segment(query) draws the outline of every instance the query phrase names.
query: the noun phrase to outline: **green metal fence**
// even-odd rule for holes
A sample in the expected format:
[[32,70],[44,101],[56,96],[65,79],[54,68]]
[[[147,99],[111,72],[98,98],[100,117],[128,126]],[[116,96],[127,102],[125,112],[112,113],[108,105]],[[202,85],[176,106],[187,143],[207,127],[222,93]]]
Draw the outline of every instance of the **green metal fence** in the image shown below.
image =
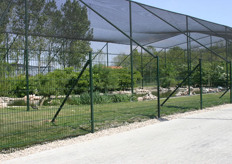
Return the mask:
[[[195,110],[222,104],[230,103],[231,98],[229,90],[231,83],[231,64],[220,61],[210,61],[205,59],[197,60],[192,60],[192,68],[191,72],[187,73],[187,67],[181,67],[179,71],[183,76],[176,76],[173,83],[163,84],[169,80],[164,78],[173,77],[162,71],[168,69],[171,58],[168,57],[164,58],[164,54],[160,53],[158,58],[154,59],[144,54],[134,52],[134,64],[140,63],[140,66],[134,66],[134,94],[131,93],[131,74],[129,58],[125,59],[128,55],[104,53],[104,50],[95,53],[89,52],[85,52],[85,57],[79,68],[69,67],[62,66],[59,62],[55,60],[49,61],[49,54],[56,54],[57,50],[51,51],[46,51],[38,61],[38,56],[32,56],[39,52],[34,50],[29,50],[30,58],[26,67],[23,57],[13,55],[19,51],[13,49],[9,51],[8,62],[4,61],[1,62],[1,89],[0,91],[2,104],[0,111],[1,151],[11,151],[15,149],[54,140],[81,135],[107,128],[115,127],[125,125],[129,123],[143,121],[149,119],[162,117],[166,115]],[[211,77],[207,76],[208,63],[215,68],[219,65],[224,65],[222,69],[223,78]],[[181,64],[187,58],[181,58],[175,61],[175,65]],[[188,89],[188,79],[190,79],[190,97]],[[64,48],[60,53],[64,55],[66,52]],[[229,68],[229,73],[226,72],[226,64]],[[28,70],[28,84],[27,82],[26,69]],[[13,63],[18,60],[18,64]],[[147,77],[141,77],[147,74]],[[160,85],[164,87],[159,87],[159,80]]]
[[[12,16],[4,26],[5,30],[0,30],[0,152],[10,152],[20,148],[55,140],[78,136],[108,128],[116,127],[146,120],[163,117],[167,115],[201,109],[232,102],[232,95],[231,88],[232,82],[231,63],[227,61],[231,58],[231,44],[226,40],[208,45],[203,44],[198,37],[194,38],[189,32],[183,34],[186,38],[187,44],[187,50],[177,46],[156,49],[150,46],[144,46],[133,39],[133,28],[130,14],[130,31],[129,35],[107,19],[98,13],[100,17],[131,41],[126,52],[112,52],[110,40],[94,49],[93,43],[91,30],[76,34],[81,29],[88,29],[90,22],[84,19],[86,27],[78,26],[78,30],[72,31],[73,19],[64,6],[57,4],[67,15],[60,16],[58,21],[52,11],[57,9],[51,0],[47,2],[48,7],[38,12],[40,4],[34,6],[30,2],[28,12],[28,0],[17,0],[12,11],[10,2],[6,9],[12,12]],[[49,21],[57,22],[61,19],[69,25],[53,24],[52,29],[47,29]],[[37,21],[36,13],[42,14],[44,10],[49,17],[42,15]],[[164,20],[164,21],[182,34],[182,31]],[[152,17],[154,13],[142,6]],[[190,48],[197,42],[201,47]],[[46,20],[43,26],[39,24],[39,20]],[[130,8],[136,5],[129,1]],[[0,16],[5,16],[5,12],[0,11]],[[87,9],[83,8],[83,19]],[[0,7],[9,3],[3,3]],[[44,2],[35,0],[34,2]]]

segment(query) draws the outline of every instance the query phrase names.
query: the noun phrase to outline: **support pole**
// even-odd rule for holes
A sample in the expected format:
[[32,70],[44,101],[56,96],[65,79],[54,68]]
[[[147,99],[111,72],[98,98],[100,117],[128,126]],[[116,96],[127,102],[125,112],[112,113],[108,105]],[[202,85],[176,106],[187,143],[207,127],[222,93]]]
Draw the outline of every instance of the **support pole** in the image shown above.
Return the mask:
[[27,111],[31,110],[30,109],[29,102],[29,73],[28,66],[29,68],[28,64],[29,66],[28,59],[28,4],[27,0],[25,0],[25,50],[24,54],[25,52],[25,56],[26,72],[26,87],[27,103]]
[[[49,52],[48,57],[48,61],[52,60],[51,59],[51,43],[49,43],[49,50],[48,54]],[[51,70],[51,66],[49,61],[48,64],[48,74]],[[42,71],[42,73],[43,73],[43,72]]]
[[[212,36],[210,34],[210,49],[213,50],[213,49]],[[213,59],[213,53],[211,51],[211,56],[210,60],[212,63]]]
[[93,96],[93,78],[92,63],[92,52],[90,52],[89,55],[89,70],[90,86],[90,100],[91,116],[91,132],[94,133],[94,109],[93,105],[94,101]]
[[178,88],[182,86],[187,79],[191,76],[194,71],[195,73],[195,71],[199,66],[199,64],[187,75],[181,83],[177,85],[176,89],[164,100],[166,101],[162,101],[164,102],[160,105],[162,106],[166,103],[171,96],[178,90]]
[[[188,23],[188,16],[186,16],[186,26],[187,36],[186,34],[187,38],[187,57],[188,69],[188,73],[190,73],[191,72],[190,63],[191,62],[190,59],[191,61],[190,56],[190,42],[189,33],[188,28],[189,30]],[[188,78],[188,95],[190,95],[190,78]]]
[[7,48],[6,55],[6,63],[9,63],[9,35],[10,34],[6,33],[6,50]]
[[203,99],[202,92],[203,94],[202,89],[203,91],[202,86],[202,59],[199,59],[199,63],[200,73],[200,109],[203,109]]
[[[226,86],[229,87],[229,75],[228,62],[226,62],[226,73],[227,77],[226,75],[227,80],[226,81]],[[227,37],[226,39],[226,58],[228,61],[229,51],[229,43]],[[225,27],[226,35],[227,33],[227,27]]]
[[[191,49],[191,39],[189,39],[189,72],[191,72],[192,68],[192,64],[191,61],[192,63]],[[190,96],[191,90],[190,86],[191,88],[191,77],[189,77],[188,81],[189,79],[188,83],[189,81],[188,88],[188,92],[190,93],[188,93]],[[189,38],[191,34],[189,32]]]
[[230,103],[232,103],[232,60],[230,63]]
[[164,52],[165,54],[165,68],[167,68],[167,55],[166,48]]
[[144,78],[143,65],[143,51],[141,47],[141,68],[142,82],[142,90],[144,87]]
[[[131,65],[131,92],[132,96],[134,92],[134,87],[133,72],[133,47],[132,43],[133,44],[131,39],[130,39],[130,60],[131,62],[130,61]],[[132,38],[132,14],[131,1],[129,1],[129,13],[130,27],[130,38],[131,38]]]
[[107,67],[109,67],[109,56],[108,45],[108,41],[106,44],[107,57]]
[[78,79],[74,79],[76,80],[74,81],[72,86],[68,92],[65,98],[57,111],[53,118],[51,122],[53,122],[54,123],[56,118],[63,107],[65,103],[68,99],[74,88],[77,84],[85,70],[89,64],[89,62],[90,64],[89,59],[85,64],[77,78]]
[[226,90],[219,98],[222,98],[230,89],[230,88],[229,86]]
[[158,118],[160,118],[160,84],[159,77],[160,79],[159,74],[159,58],[157,55],[157,98],[158,112]]

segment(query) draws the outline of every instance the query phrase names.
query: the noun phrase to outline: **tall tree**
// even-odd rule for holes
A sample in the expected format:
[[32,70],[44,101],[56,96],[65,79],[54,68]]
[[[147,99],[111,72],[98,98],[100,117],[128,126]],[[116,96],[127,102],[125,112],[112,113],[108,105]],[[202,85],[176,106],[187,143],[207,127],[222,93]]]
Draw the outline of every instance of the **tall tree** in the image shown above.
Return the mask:
[[[86,39],[91,39],[92,37],[92,31],[90,28],[90,22],[88,19],[87,11],[86,7],[82,7],[77,0],[67,0],[61,7],[61,13],[62,17],[60,19],[60,25],[62,26],[56,26],[60,28],[59,30],[63,38],[66,38],[65,43],[64,45],[63,43],[63,52],[59,53],[58,58],[58,62],[65,67],[69,67],[71,66],[76,68],[80,67],[81,63],[86,57],[87,52],[91,50],[89,41],[83,41]],[[80,39],[85,39],[83,40],[78,40]]]

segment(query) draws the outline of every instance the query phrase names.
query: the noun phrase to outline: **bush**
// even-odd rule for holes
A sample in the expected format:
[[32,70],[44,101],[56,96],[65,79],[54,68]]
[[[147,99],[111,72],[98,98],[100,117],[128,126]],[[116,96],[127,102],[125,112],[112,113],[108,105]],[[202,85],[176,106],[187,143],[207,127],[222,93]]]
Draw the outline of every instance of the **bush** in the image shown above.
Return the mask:
[[46,100],[45,101],[43,105],[48,106],[56,106],[61,105],[61,104],[63,100],[64,99],[57,99],[59,98],[52,99],[50,98]]
[[70,98],[69,96],[69,99],[67,101],[68,104],[73,105],[80,105],[81,104],[80,97],[71,96]]
[[166,88],[176,86],[177,84],[176,80],[173,78],[167,77],[163,77],[165,78],[160,79],[161,87]]
[[[29,76],[29,94],[33,94],[40,95],[45,97],[49,97],[52,95],[66,95],[74,83],[80,72],[75,72],[73,68],[66,68],[63,70],[58,69],[52,72],[45,74],[40,74],[33,76]],[[94,91],[97,91],[105,93],[109,91],[120,90],[125,90],[131,88],[130,72],[127,68],[118,69],[114,69],[106,67],[102,65],[96,65],[93,69]],[[6,77],[0,84],[2,84],[0,87],[0,94],[3,96],[8,96],[10,95],[18,97],[24,97],[26,94],[26,79],[25,75],[20,75],[16,77]],[[89,89],[89,70],[87,69],[83,74],[78,83],[74,88],[72,94],[81,94],[87,92]],[[102,95],[100,99],[98,94],[96,94],[96,103],[101,102],[105,102],[110,101]],[[134,74],[134,84],[141,79],[140,73],[135,71]],[[88,103],[86,99],[89,99],[87,95],[82,95],[81,100],[84,103]]]
[[[128,95],[119,94],[115,95],[111,95],[103,94],[102,95],[98,92],[94,92],[93,94],[94,104],[102,104],[111,103],[126,102],[135,101],[137,100],[136,97]],[[73,96],[68,99],[67,102],[68,104],[73,105],[85,105],[90,104],[90,96],[88,92],[86,92],[82,94],[81,93],[80,97]]]
[[[107,95],[100,95],[100,93],[98,92],[94,92],[93,95],[94,104],[101,104],[108,103],[112,102],[109,96]],[[80,104],[90,104],[90,96],[88,92],[86,92],[80,95]]]
[[116,103],[119,102],[129,102],[131,100],[131,96],[130,95],[118,94],[116,95],[112,95],[111,98],[112,102]]

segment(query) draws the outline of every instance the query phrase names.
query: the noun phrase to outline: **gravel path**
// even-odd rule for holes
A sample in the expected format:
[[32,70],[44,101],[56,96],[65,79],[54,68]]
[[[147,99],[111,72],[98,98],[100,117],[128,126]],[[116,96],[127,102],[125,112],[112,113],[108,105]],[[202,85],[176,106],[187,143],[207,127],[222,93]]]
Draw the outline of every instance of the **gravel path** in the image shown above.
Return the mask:
[[[85,149],[85,145],[90,142],[94,143],[101,143],[102,138],[106,138],[106,143],[111,140],[110,137],[115,138],[123,138],[122,134],[127,134],[131,137],[137,133],[141,134],[142,133],[146,134],[146,128],[153,126],[164,126],[164,123],[172,124],[176,121],[178,123],[178,121],[189,120],[195,121],[193,126],[193,130],[201,128],[199,122],[202,120],[198,118],[200,113],[203,121],[208,120],[204,118],[206,117],[210,119],[215,117],[206,115],[212,113],[219,112],[219,116],[223,116],[220,118],[215,118],[215,120],[219,119],[224,120],[232,120],[232,114],[226,116],[222,114],[225,113],[226,108],[228,113],[228,109],[232,109],[232,105],[230,104],[215,107],[189,112],[167,116],[160,119],[154,119],[143,122],[136,123],[130,124],[126,126],[104,130],[93,134],[89,134],[82,136],[65,140],[61,140],[41,145],[34,146],[23,150],[8,154],[0,154],[0,161],[4,162],[3,161],[30,155],[31,156],[45,152],[49,154],[49,151],[55,150],[62,149],[62,147],[69,147],[68,150],[73,150],[71,147],[79,144],[78,149],[81,144]],[[166,136],[167,142],[173,139],[168,139],[166,133],[171,133],[172,137],[176,138],[176,145],[170,146],[170,150],[174,149],[175,151],[178,146],[176,147],[179,143],[178,137],[182,137],[180,135],[174,134],[173,127],[168,130],[169,127],[163,127],[163,129],[158,129],[155,135],[164,135],[163,138],[165,138]],[[147,154],[143,154],[145,158],[140,157],[132,159],[128,159],[121,153],[122,158],[114,162],[117,163],[121,163],[123,159],[131,163],[135,162],[134,160],[136,159],[138,163],[142,162],[142,159],[146,159],[150,161],[152,157],[148,157]],[[207,148],[210,142],[206,142],[206,137],[202,130],[202,134],[198,134],[199,139],[203,140],[201,147]],[[145,140],[157,142],[157,146],[160,146],[162,149],[162,138],[156,138],[157,141],[149,137]],[[176,131],[181,130],[185,131],[184,129],[186,126],[182,123],[177,125],[181,127],[175,129]],[[167,155],[170,157],[169,155],[164,152],[162,157],[157,158],[157,160],[163,161]],[[102,163],[112,162],[111,160],[101,161],[100,158],[96,162]],[[160,154],[159,150],[153,150],[154,152],[149,153]],[[226,134],[226,130],[222,126],[220,130]],[[183,149],[186,145],[180,144],[182,149],[186,151],[187,148]],[[191,129],[192,122],[186,122]],[[216,162],[207,158],[206,162]],[[227,157],[231,162],[232,160],[232,155]],[[231,146],[230,152],[232,152],[232,141],[229,143]],[[140,137],[138,138],[134,137],[136,141],[139,142]],[[212,142],[216,142],[217,138],[213,140],[209,138]],[[197,147],[193,142],[191,147]],[[206,159],[199,156],[199,160]],[[147,147],[141,147],[142,151]],[[180,159],[182,162],[187,159]],[[126,140],[130,140],[127,135]],[[226,142],[226,138],[221,138]],[[220,148],[218,148],[223,150],[225,146]],[[115,152],[120,151],[125,152],[120,150],[115,150]],[[153,134],[149,135],[155,138]],[[97,153],[99,151],[93,148]],[[167,160],[164,162],[173,162]],[[85,161],[89,163],[94,161]],[[126,151],[128,147],[124,147]],[[175,155],[170,156],[172,157],[175,158]],[[205,136],[202,139],[201,135]],[[75,150],[78,148],[74,146]],[[194,118],[188,119],[193,116]],[[107,150],[109,147],[104,148]],[[168,120],[174,120],[172,121],[166,121]],[[87,148],[84,150],[90,150]],[[226,160],[222,162],[226,163]],[[77,161],[73,162],[77,164]],[[97,154],[99,157],[101,155]],[[229,131],[232,132],[232,129]],[[221,135],[219,131],[219,135]],[[182,152],[178,150],[180,153]],[[159,123],[163,122],[162,124]],[[133,148],[133,142],[132,145]]]

